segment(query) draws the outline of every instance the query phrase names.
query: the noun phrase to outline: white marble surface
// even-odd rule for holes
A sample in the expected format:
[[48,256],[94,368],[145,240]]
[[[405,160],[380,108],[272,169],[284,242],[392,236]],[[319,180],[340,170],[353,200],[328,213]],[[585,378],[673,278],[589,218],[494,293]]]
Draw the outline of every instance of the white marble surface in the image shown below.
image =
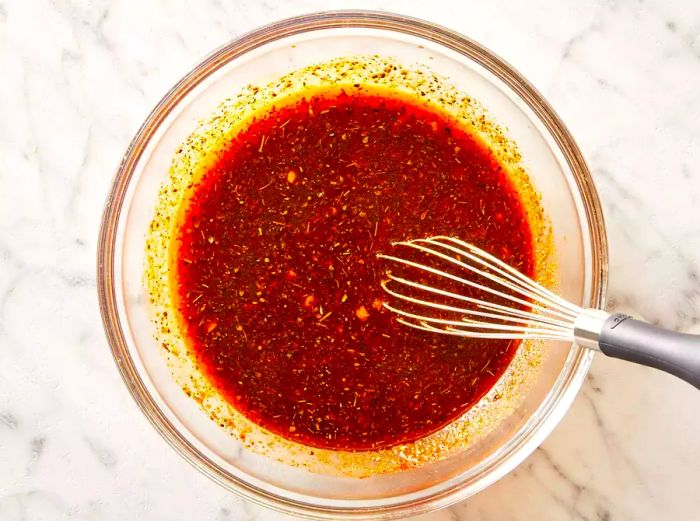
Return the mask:
[[[282,17],[321,9],[359,7],[355,2],[310,0],[280,3],[256,0],[184,2],[93,2],[0,0],[0,520],[280,520],[283,516],[246,503],[196,472],[162,441],[135,406],[117,374],[102,331],[95,290],[95,251],[100,212],[115,168],[135,130],[164,92],[206,52],[247,30]],[[531,2],[528,8],[519,2],[397,1],[364,1],[361,7],[391,10],[432,20],[477,39],[513,64],[543,92],[573,131],[593,171],[605,207],[611,248],[610,305],[672,328],[700,331],[700,3],[689,1]],[[512,474],[477,496],[450,509],[425,516],[422,520],[499,521],[699,519],[700,393],[666,375],[599,357],[571,410],[549,439]]]

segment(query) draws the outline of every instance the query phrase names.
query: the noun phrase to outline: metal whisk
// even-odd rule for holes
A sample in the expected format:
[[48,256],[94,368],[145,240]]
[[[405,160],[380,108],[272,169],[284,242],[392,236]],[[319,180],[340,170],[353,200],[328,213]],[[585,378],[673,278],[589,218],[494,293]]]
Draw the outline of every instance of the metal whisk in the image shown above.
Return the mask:
[[447,236],[436,236],[428,238],[400,241],[393,244],[406,255],[377,254],[391,264],[382,286],[390,297],[384,307],[397,315],[397,320],[405,325],[427,332],[483,339],[525,339],[532,338],[575,342],[582,347],[599,351],[609,356],[657,368],[679,377],[700,389],[700,336],[677,333],[662,329],[621,314],[611,314],[602,310],[581,308],[562,298],[496,257],[462,240]]

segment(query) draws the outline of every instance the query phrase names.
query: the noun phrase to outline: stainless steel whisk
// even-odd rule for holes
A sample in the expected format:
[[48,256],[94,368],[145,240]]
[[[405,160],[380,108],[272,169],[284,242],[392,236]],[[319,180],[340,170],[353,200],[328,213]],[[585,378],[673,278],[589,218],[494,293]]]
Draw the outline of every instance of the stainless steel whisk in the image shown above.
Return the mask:
[[[391,298],[382,305],[395,314],[402,324],[427,332],[483,339],[540,339],[572,341],[583,347],[601,352],[609,356],[660,369],[676,376],[700,389],[700,335],[681,334],[656,327],[622,314],[611,314],[602,310],[581,308],[564,299],[492,255],[462,240],[447,236],[436,236],[429,238],[398,241],[393,246],[409,249],[414,255],[410,257],[382,254],[377,256],[417,276],[396,275],[390,268],[382,286]],[[431,282],[421,281],[427,277]]]

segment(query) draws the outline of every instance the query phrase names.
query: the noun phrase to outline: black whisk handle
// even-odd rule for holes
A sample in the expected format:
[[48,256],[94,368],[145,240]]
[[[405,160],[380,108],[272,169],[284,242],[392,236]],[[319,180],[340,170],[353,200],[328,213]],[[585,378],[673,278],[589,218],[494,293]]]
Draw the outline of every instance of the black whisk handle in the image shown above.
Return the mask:
[[598,340],[600,350],[608,356],[621,359],[656,368],[681,378],[700,390],[700,335],[681,334],[656,327],[621,314],[613,314],[605,321]]

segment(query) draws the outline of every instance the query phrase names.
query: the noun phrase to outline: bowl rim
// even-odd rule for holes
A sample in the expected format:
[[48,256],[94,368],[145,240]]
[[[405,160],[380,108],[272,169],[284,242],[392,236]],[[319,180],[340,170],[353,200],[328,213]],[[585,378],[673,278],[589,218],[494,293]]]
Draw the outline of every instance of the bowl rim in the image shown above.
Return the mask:
[[281,20],[249,32],[221,46],[202,60],[168,91],[148,116],[129,145],[117,169],[104,207],[98,240],[97,259],[97,291],[103,327],[115,362],[126,387],[145,416],[164,439],[188,462],[219,484],[250,501],[285,513],[320,519],[393,518],[423,513],[453,504],[489,486],[521,463],[548,435],[565,414],[583,382],[594,353],[575,346],[572,367],[559,395],[549,405],[549,410],[521,443],[490,465],[487,474],[476,483],[461,483],[424,498],[378,507],[328,507],[283,497],[228,475],[190,443],[168,420],[149,393],[130,355],[118,311],[114,267],[118,226],[124,202],[134,171],[150,140],[170,112],[202,81],[224,64],[257,48],[282,38],[312,31],[342,28],[371,28],[391,31],[425,39],[454,51],[481,65],[509,87],[537,116],[555,141],[570,168],[583,204],[591,247],[591,307],[602,307],[605,301],[608,270],[608,249],[602,207],[591,175],[580,151],[569,131],[542,95],[508,63],[475,41],[444,27],[412,17],[385,12],[362,10],[340,10],[312,13]]

